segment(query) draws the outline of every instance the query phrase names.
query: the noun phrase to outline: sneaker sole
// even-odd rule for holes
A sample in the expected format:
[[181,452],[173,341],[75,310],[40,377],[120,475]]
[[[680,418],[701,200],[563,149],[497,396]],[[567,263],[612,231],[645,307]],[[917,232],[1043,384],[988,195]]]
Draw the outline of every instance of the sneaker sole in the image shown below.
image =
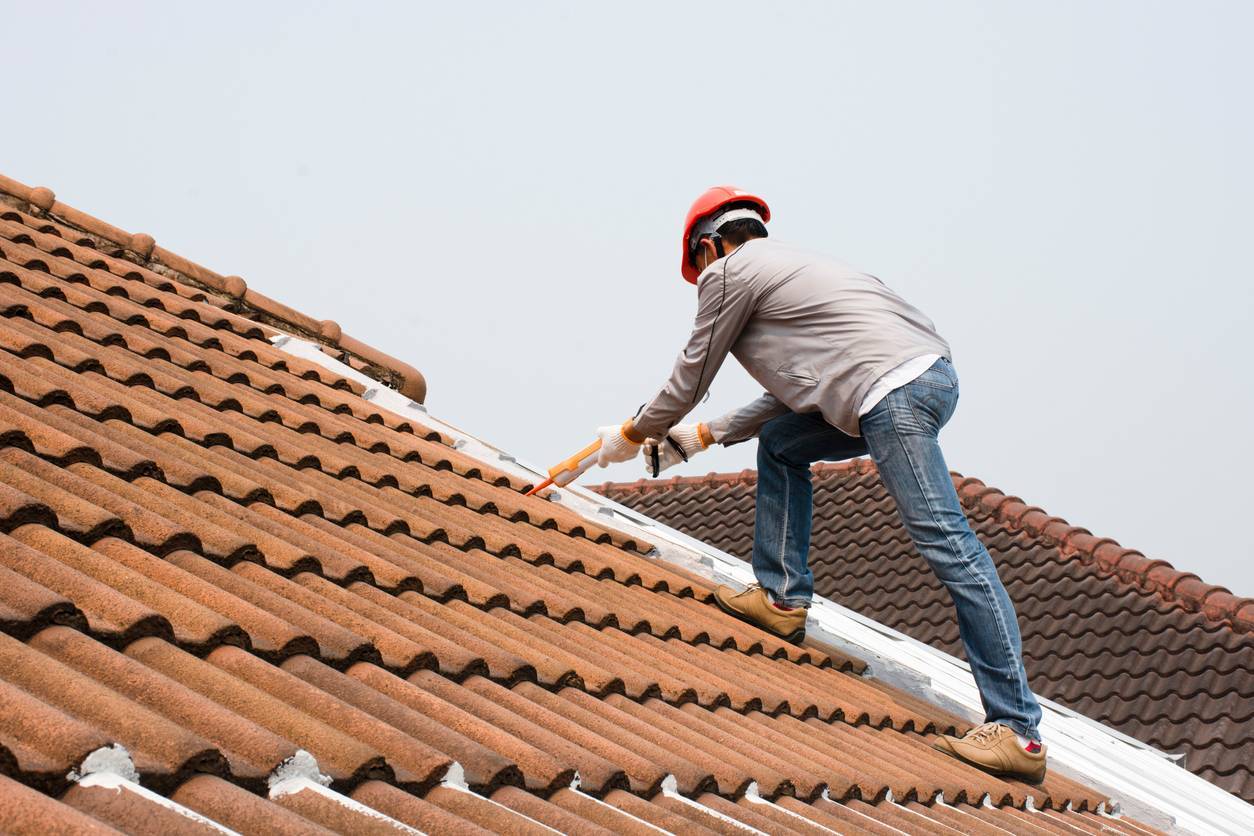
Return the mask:
[[947,744],[943,747],[934,742],[931,747],[963,763],[981,770],[987,774],[997,777],[1006,777],[1013,778],[1034,786],[1043,782],[1047,774],[1047,768],[1042,768],[1039,774],[1028,774],[1010,771],[992,769],[965,758],[960,755]]
[[749,616],[726,605],[715,595],[713,597],[715,602],[722,611],[745,623],[751,624],[780,639],[791,644],[798,645],[804,640],[806,634],[804,626],[787,636],[760,624]]

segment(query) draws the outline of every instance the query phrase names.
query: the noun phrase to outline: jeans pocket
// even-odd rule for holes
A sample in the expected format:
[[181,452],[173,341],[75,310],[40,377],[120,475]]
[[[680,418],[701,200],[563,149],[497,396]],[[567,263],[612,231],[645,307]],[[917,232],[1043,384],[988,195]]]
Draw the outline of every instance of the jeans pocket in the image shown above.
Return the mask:
[[954,390],[956,387],[956,379],[949,373],[938,365],[933,365],[916,378],[913,382],[945,390]]
[[906,396],[912,413],[916,421],[930,432],[935,433],[948,422],[955,409],[958,395],[956,385],[948,380],[945,387],[917,380],[905,387]]

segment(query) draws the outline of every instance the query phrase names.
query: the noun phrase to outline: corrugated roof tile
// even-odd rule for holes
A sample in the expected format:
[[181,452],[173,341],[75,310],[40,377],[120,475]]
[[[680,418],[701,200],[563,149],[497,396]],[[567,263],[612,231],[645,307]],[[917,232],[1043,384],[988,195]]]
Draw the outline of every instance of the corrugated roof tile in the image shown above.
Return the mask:
[[271,803],[264,798],[214,776],[203,775],[190,778],[169,796],[175,802],[239,833],[255,833],[327,836],[334,832],[278,804]]
[[80,834],[84,836],[116,836],[122,832],[80,811],[5,776],[0,774],[0,831],[17,836],[34,836],[50,832],[49,827],[56,827],[60,832]]
[[[1020,616],[1025,662],[1034,690],[1167,751],[1187,750],[1187,767],[1248,800],[1253,800],[1244,765],[1216,771],[1211,766],[1228,752],[1254,747],[1254,713],[1239,708],[1254,699],[1254,680],[1239,674],[1254,664],[1254,625],[1241,616],[1243,602],[1232,594],[1059,519],[973,479],[953,475],[972,525],[993,555]],[[817,592],[949,653],[963,653],[949,596],[914,549],[869,461],[815,465],[815,523],[810,556]],[[733,554],[748,556],[752,542],[755,473],[744,473],[599,486],[600,491]],[[1220,721],[1227,721],[1223,734],[1210,733]]]
[[61,798],[62,802],[87,814],[93,818],[113,825],[138,836],[220,836],[221,830],[218,826],[191,816],[169,804],[163,804],[129,789],[109,786],[77,784],[70,787]]
[[[1039,790],[999,781],[934,753],[917,731],[954,730],[956,717],[861,675],[865,663],[816,645],[795,647],[728,617],[711,604],[711,581],[653,556],[651,544],[541,497],[523,497],[528,483],[453,447],[451,438],[366,400],[366,385],[271,347],[272,322],[351,353],[349,363],[416,394],[422,377],[404,364],[380,370],[378,353],[344,335],[334,322],[314,320],[157,246],[68,208],[51,194],[0,178],[0,345],[0,737],[0,772],[40,791],[50,813],[70,826],[88,819],[45,794],[62,794],[130,831],[195,823],[188,810],[235,829],[301,832],[410,826],[435,832],[648,831],[645,821],[691,833],[770,824],[773,832],[811,832],[840,813],[873,831],[877,816],[928,822],[935,791],[960,804],[991,797],[993,820],[1007,821],[1005,805],[1094,806],[1101,796],[1053,775]],[[118,778],[121,796],[99,794],[112,779],[74,783],[70,776],[88,754],[117,741],[128,748],[141,785],[172,798],[170,806]],[[861,542],[868,553],[902,539],[883,526]],[[743,475],[717,486],[718,502],[736,502]],[[854,496],[876,502],[873,475],[862,473]],[[330,789],[292,775],[314,766],[332,780]],[[872,818],[824,800],[824,792],[865,806]],[[773,804],[745,798],[755,779]],[[926,805],[885,805],[887,792]],[[692,805],[663,789],[668,775]],[[1077,813],[1058,812],[1059,819],[1084,830]],[[994,503],[995,494],[974,485],[980,503]],[[1068,528],[1066,543],[1086,542]]]
[[[171,787],[171,782],[190,771],[226,773],[228,767],[224,757],[208,740],[154,712],[136,704],[75,669],[6,636],[0,636],[0,672],[7,683],[104,732],[109,739],[121,742],[146,769],[150,781],[159,786]],[[78,762],[64,764],[66,772]]]

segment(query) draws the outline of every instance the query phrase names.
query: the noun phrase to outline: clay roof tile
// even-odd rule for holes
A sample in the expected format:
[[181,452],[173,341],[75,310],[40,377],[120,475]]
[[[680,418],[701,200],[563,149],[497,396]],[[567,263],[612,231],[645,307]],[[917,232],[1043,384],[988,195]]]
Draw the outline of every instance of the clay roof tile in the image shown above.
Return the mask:
[[[1221,774],[1210,770],[1223,743],[1200,733],[1222,715],[1239,729],[1226,737],[1227,742],[1254,738],[1254,717],[1237,717],[1224,704],[1230,691],[1244,686],[1220,682],[1217,667],[1241,666],[1254,651],[1248,642],[1253,604],[1223,589],[1069,523],[974,479],[954,473],[954,485],[975,528],[993,554],[1021,616],[1029,675],[1037,690],[1171,751],[1193,746],[1185,764],[1221,785],[1247,794],[1246,771],[1237,766]],[[962,652],[957,629],[943,589],[915,553],[869,463],[815,466],[816,507],[811,559],[818,591],[949,652]],[[598,486],[601,492],[740,556],[749,555],[752,533],[754,480],[743,473]],[[1127,692],[1094,686],[1117,670]],[[711,527],[704,521],[716,513],[721,523]],[[1209,651],[1219,637],[1225,649]],[[789,688],[793,701],[805,689]],[[885,716],[906,717],[899,708]],[[925,712],[920,722],[935,722]]]
[[[52,193],[0,181],[0,409],[0,771],[44,794],[59,794],[128,830],[199,822],[188,810],[235,830],[389,830],[395,821],[431,831],[647,831],[642,820],[690,832],[787,821],[806,833],[864,804],[870,815],[928,823],[927,808],[893,806],[886,796],[970,805],[992,799],[991,821],[1023,823],[1006,805],[1026,805],[1028,789],[962,767],[931,751],[922,735],[965,728],[963,721],[866,675],[866,662],[811,643],[799,648],[727,617],[711,603],[713,581],[653,553],[652,544],[548,498],[522,496],[532,477],[488,464],[406,413],[402,398],[369,394],[357,371],[420,402],[426,386],[419,372],[346,335],[337,322],[301,314],[236,276],[221,274],[164,249],[148,234],[127,232],[65,206]],[[855,547],[869,558],[909,542],[884,525],[862,538],[851,512],[892,513],[869,462],[816,466],[816,483],[826,491],[852,485],[851,501],[822,521],[849,532],[814,541]],[[682,507],[686,490],[706,492],[698,518],[745,513],[755,474],[747,471],[629,487],[655,514]],[[977,481],[956,479],[984,521],[1032,516],[1032,508]],[[1239,602],[1160,569],[1153,577],[1209,612],[1240,611]],[[1092,791],[1052,778],[1033,794],[1042,810],[1092,805]],[[298,358],[268,342],[281,333],[312,341],[353,369]],[[858,570],[895,583],[880,607],[915,592],[903,567],[879,560]],[[116,742],[106,761],[121,772],[75,784],[70,776],[88,754]],[[1099,544],[1040,512],[1034,519],[1076,555]],[[1133,601],[1127,612],[1153,626],[1163,613]],[[68,805],[41,805],[70,826],[84,819]],[[778,805],[744,800],[755,781]],[[667,775],[694,805],[670,795]]]

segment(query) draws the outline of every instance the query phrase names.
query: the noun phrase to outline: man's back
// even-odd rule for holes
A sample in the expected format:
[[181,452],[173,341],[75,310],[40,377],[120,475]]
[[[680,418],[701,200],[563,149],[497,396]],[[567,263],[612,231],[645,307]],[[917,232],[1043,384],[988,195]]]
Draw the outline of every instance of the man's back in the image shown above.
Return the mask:
[[950,357],[949,346],[936,331],[931,320],[874,277],[858,271],[834,259],[767,239],[753,239],[708,267],[698,280],[701,296],[724,294],[725,282],[740,297],[748,296],[753,310],[730,351],[765,389],[795,412],[821,411],[829,422],[851,435],[858,435],[858,408],[866,392],[882,375],[904,362],[928,353]]

